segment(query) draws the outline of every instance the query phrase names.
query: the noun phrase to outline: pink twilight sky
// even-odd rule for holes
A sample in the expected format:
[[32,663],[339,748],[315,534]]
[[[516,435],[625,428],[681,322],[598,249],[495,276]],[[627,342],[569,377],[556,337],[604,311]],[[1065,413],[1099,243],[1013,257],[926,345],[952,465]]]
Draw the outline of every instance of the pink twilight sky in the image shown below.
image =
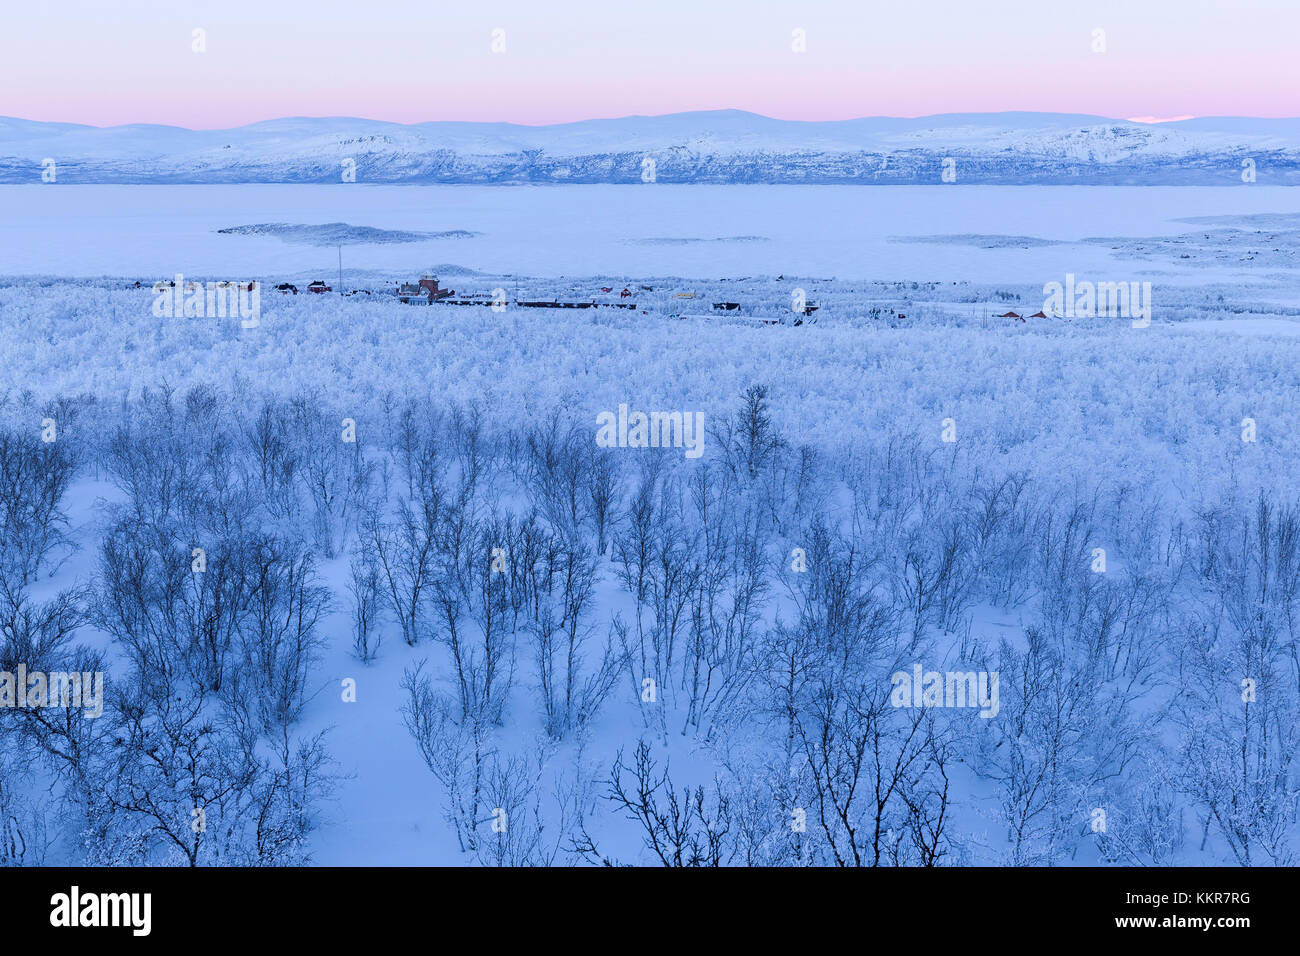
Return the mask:
[[[0,42],[0,115],[98,125],[157,123],[217,129],[283,116],[356,116],[395,121],[470,120],[541,124],[601,117],[727,108],[803,120],[1021,110],[1157,119],[1207,115],[1298,116],[1300,108],[1300,0],[592,0],[479,0],[456,3],[426,0],[41,0],[6,3]],[[493,30],[504,30],[504,52],[493,53]],[[806,35],[806,53],[792,50],[797,28]],[[1094,52],[1094,30],[1104,30],[1105,52]],[[204,30],[205,51],[195,52],[195,29]]]

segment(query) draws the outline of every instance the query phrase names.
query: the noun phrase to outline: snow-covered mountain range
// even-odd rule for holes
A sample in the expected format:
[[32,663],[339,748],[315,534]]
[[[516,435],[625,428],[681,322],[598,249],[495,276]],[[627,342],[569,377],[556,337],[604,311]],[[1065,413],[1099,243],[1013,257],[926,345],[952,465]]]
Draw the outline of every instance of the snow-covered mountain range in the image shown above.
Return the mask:
[[1025,113],[955,114],[912,119],[880,118],[818,122],[780,120],[729,110],[589,121],[537,127],[500,123],[433,122],[409,125],[352,118],[294,118],[269,121],[229,130],[195,130],[153,124],[105,128],[0,117],[0,183],[40,182],[43,164],[53,159],[58,183],[248,183],[339,182],[352,163],[358,183],[641,183],[647,178],[670,183],[777,183],[938,184],[949,158],[958,183],[1232,185],[1250,168],[1259,184],[1300,185],[1300,119],[1204,118],[1153,125],[1086,115]]

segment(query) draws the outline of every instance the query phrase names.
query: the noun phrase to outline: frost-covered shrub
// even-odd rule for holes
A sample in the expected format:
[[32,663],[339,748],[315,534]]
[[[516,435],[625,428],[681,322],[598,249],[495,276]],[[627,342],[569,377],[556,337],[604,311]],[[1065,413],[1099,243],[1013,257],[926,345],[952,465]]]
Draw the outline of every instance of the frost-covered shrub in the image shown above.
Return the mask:
[[68,488],[74,476],[74,463],[65,443],[43,441],[35,428],[28,435],[0,427],[0,577],[19,588],[32,580],[54,550],[65,543],[67,519],[63,509]]

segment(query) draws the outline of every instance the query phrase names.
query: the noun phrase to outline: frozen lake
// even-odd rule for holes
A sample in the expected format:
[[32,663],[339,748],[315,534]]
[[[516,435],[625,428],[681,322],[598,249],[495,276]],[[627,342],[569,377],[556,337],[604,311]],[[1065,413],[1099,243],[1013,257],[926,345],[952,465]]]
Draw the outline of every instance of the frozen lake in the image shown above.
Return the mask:
[[[301,227],[327,223],[453,236],[377,243],[373,234],[344,244],[344,272],[390,274],[451,265],[487,272],[541,276],[592,275],[713,277],[780,274],[845,279],[1040,281],[1068,271],[1108,274],[1118,269],[1171,281],[1200,282],[1261,275],[1261,262],[1234,255],[1205,258],[1140,254],[1142,239],[1204,233],[1212,227],[1180,221],[1195,217],[1230,217],[1214,225],[1256,232],[1257,223],[1231,218],[1267,215],[1300,219],[1300,190],[1252,185],[1233,187],[755,186],[611,185],[539,186],[404,186],[334,185],[105,186],[51,185],[0,186],[0,275],[149,276],[174,274],[241,277],[337,276],[338,254],[332,240],[299,228],[280,234],[220,234],[221,229],[268,223]],[[1292,279],[1297,271],[1294,246],[1282,238],[1284,261],[1271,261],[1269,272]]]

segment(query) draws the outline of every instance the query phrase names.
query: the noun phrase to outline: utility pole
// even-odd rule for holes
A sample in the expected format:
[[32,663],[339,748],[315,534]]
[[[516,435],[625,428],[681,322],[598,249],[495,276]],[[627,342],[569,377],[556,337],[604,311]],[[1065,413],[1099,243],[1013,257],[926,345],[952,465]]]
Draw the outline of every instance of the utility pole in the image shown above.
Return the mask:
[[341,242],[338,246],[339,276],[338,284],[340,297],[343,295],[343,276],[342,271],[341,248]]

